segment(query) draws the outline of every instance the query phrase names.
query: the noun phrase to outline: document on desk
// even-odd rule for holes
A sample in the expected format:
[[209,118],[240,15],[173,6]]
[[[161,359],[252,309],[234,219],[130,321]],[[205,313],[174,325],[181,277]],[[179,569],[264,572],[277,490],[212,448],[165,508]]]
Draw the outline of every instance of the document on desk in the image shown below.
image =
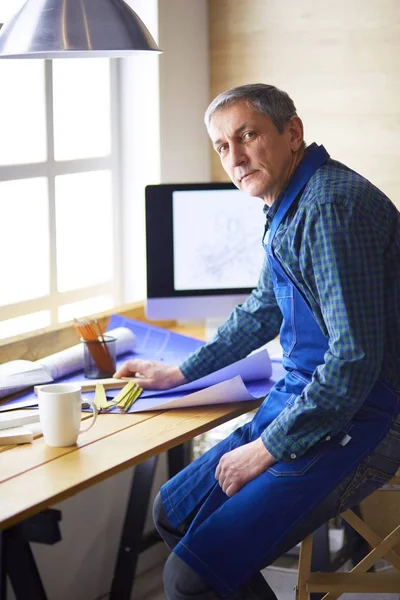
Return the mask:
[[[218,394],[225,395],[225,402],[237,401],[240,395],[243,400],[257,398],[266,394],[276,380],[275,373],[278,363],[270,363],[267,351],[261,351],[202,379],[169,391],[145,391],[131,408],[130,412],[137,412],[141,410],[151,410],[153,406],[158,406],[162,403],[172,407],[178,405],[169,403],[187,397],[189,403],[193,406],[192,392],[201,388],[209,388],[224,381],[235,380],[234,384],[230,383],[226,385],[226,390],[221,393],[221,387],[217,389]],[[117,358],[117,368],[130,358],[138,358],[156,360],[171,364],[179,365],[194,352],[198,350],[205,342],[186,336],[174,333],[165,329],[123,317],[119,315],[113,315],[110,320],[108,330],[119,328],[127,328],[133,332],[135,339],[135,349]],[[0,402],[0,411],[37,406],[37,398],[32,389],[15,398]],[[82,380],[82,372],[80,371],[55,379],[58,381],[69,382]],[[247,392],[251,397],[244,397],[243,389],[236,379],[237,375],[244,381]],[[111,399],[119,392],[114,390],[107,390],[107,397]],[[232,386],[240,390],[231,396]],[[94,393],[90,392],[83,397],[93,397]],[[207,392],[204,397],[209,398],[211,392]],[[146,400],[146,409],[142,406]],[[195,396],[196,403],[200,396]],[[215,395],[215,402],[220,401]]]
[[33,384],[42,383],[47,383],[53,381],[53,378],[50,372],[41,364],[26,360],[14,360],[0,365],[0,395],[5,396],[14,392],[16,388],[20,388],[28,387]]
[[[197,380],[170,390],[163,390],[159,391],[149,390],[144,391],[128,412],[137,412],[213,404],[252,400],[265,396],[277,380],[282,377],[285,372],[280,362],[271,362],[267,350],[261,350],[249,356]],[[202,346],[204,342],[142,323],[133,322],[118,316],[113,316],[110,322],[110,326],[117,326],[129,327],[129,323],[134,323],[134,331],[137,342],[135,350],[135,358],[152,358],[170,364],[178,365],[192,353]],[[118,390],[107,390],[107,397],[111,399],[118,394]]]
[[[134,340],[134,348],[130,342],[122,348],[117,357],[117,369],[129,358],[138,358],[162,361],[168,364],[179,364],[204,344],[203,341],[174,333],[168,330],[130,319],[114,314],[110,319],[107,331],[121,331],[130,333]],[[71,382],[82,380],[82,374],[83,360],[65,361],[65,357],[69,358],[71,350],[75,351],[75,347],[40,360],[41,364],[52,368],[56,365],[56,369],[51,373],[55,381]],[[37,398],[32,388],[11,399],[0,400],[0,412],[29,407],[37,406]],[[78,344],[79,355],[82,359],[82,347]],[[69,366],[65,370],[65,364]]]
[[196,391],[217,384],[235,377],[240,376],[244,382],[251,381],[269,379],[272,373],[272,366],[267,350],[261,350],[257,352],[209,374],[203,377],[173,389],[168,392],[168,390],[152,391],[151,390],[143,392],[141,398],[152,396],[165,395],[170,392],[179,393],[183,394],[192,391]]
[[[277,365],[269,360],[268,352],[264,349],[199,379],[169,390],[145,390],[132,406],[128,412],[137,412],[170,408],[179,408],[187,406],[195,406],[253,400],[266,395],[277,379]],[[120,390],[106,390],[107,398],[111,399],[118,394]]]
[[[156,393],[150,391],[146,392],[146,396],[142,395],[133,405],[129,411],[130,413],[198,406],[202,406],[247,401],[251,401],[256,399],[265,397],[277,381],[284,376],[285,370],[280,362],[273,362],[270,377],[266,378],[244,381],[240,375],[231,378],[202,389],[198,389],[190,393],[180,391],[184,386],[167,391],[164,394]],[[243,359],[245,363],[248,359]]]

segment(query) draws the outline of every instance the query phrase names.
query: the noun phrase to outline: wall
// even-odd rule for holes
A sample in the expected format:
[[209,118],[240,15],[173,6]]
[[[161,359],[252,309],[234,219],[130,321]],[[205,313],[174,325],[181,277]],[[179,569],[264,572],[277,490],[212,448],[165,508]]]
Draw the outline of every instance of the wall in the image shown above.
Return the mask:
[[[147,184],[186,182],[201,182],[210,180],[209,144],[203,121],[203,115],[209,99],[208,40],[208,0],[130,0],[131,6],[137,11],[151,31],[163,52],[159,57],[147,54],[122,61],[123,81],[121,114],[124,122],[122,143],[123,165],[123,199],[121,219],[122,229],[122,303],[146,298],[144,189]],[[158,10],[158,20],[154,17]]]
[[170,183],[205,182],[210,180],[209,143],[203,120],[204,112],[208,104],[209,92],[208,17],[207,0],[159,0],[160,46],[164,52],[160,59],[160,156],[161,172],[160,183]]
[[[160,179],[159,69],[159,55],[151,53],[139,53],[134,56],[121,61],[121,104],[120,108],[121,128],[121,183],[122,204],[121,209],[121,257],[122,303],[145,299],[146,293],[145,224],[144,201],[144,190],[146,185],[159,183]],[[159,42],[158,0],[128,0],[131,6],[143,20],[158,44]]]
[[[290,94],[305,125],[305,141],[323,143],[333,157],[347,164],[368,178],[387,194],[400,206],[400,173],[398,167],[400,148],[400,51],[400,3],[396,0],[284,0],[217,0],[209,0],[210,26],[210,58],[211,98],[225,89],[246,83],[259,81],[276,85]],[[226,179],[215,155],[213,159],[212,175],[217,181]]]

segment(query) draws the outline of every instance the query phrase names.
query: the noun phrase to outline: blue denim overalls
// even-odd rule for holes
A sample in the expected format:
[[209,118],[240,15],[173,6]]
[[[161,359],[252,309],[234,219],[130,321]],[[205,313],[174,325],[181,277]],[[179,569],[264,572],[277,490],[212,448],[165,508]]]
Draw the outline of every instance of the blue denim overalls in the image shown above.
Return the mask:
[[197,510],[197,514],[174,552],[191,567],[220,595],[226,596],[245,583],[254,572],[266,566],[293,529],[346,477],[354,470],[385,436],[399,411],[399,396],[378,380],[361,408],[341,432],[320,441],[299,459],[293,453],[291,462],[279,462],[247,484],[230,499],[224,494],[215,479],[215,470],[221,456],[232,449],[259,438],[263,431],[287,405],[293,403],[310,381],[315,368],[324,362],[324,354],[328,347],[328,339],[324,336],[309,307],[274,255],[272,244],[276,230],[289,209],[312,175],[329,157],[325,149],[314,145],[310,147],[291,180],[273,220],[266,249],[271,267],[275,294],[283,316],[280,339],[284,354],[284,365],[288,372],[284,378],[276,384],[262,404],[251,422],[243,426],[191,464],[162,487],[161,494],[164,507],[172,524],[176,527],[183,523]]

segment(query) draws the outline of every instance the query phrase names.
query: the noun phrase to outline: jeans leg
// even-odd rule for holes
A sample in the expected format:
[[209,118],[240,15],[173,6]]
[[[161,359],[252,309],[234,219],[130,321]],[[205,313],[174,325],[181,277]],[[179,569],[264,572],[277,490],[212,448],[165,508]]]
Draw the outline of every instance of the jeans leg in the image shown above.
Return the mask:
[[[164,569],[164,588],[167,600],[216,600],[221,597],[216,594],[196,572],[177,556],[173,552],[167,559]],[[261,565],[264,567],[270,564],[316,529],[338,513],[343,493],[349,486],[354,477],[354,473],[347,478],[316,507],[310,512],[307,518],[290,531],[266,565]],[[276,596],[260,572],[257,569],[247,583],[234,593],[228,596],[228,600],[277,600]],[[162,504],[159,494],[154,502],[153,516],[156,528],[169,548],[173,549],[183,536],[187,525],[181,529],[175,529],[169,521]]]
[[[217,600],[221,598],[198,574],[175,554],[173,552],[167,559],[164,569],[164,588],[167,600]],[[226,596],[226,600],[277,600],[276,596],[260,572],[256,572],[243,586],[233,593]]]
[[[288,531],[285,538],[265,565],[258,565],[254,574],[247,583],[234,593],[228,596],[228,600],[277,600],[275,595],[261,574],[258,569],[267,566],[341,511],[358,503],[386,482],[396,471],[400,464],[400,419],[398,419],[387,436],[353,473],[348,476],[315,507],[311,510],[305,519],[295,527]],[[164,570],[164,584],[167,600],[216,600],[220,597],[183,561],[173,553],[167,560]],[[158,495],[154,507],[154,518],[156,527],[168,546],[173,549],[183,536],[190,521],[181,528],[175,529],[170,523]]]
[[288,531],[287,535],[274,554],[270,556],[268,564],[272,563],[280,556],[292,548],[310,534],[329,520],[342,512],[359,504],[367,497],[387,482],[396,472],[400,465],[400,418],[399,416],[382,442],[367,456],[363,462],[315,507],[310,511],[306,518],[295,527]]
[[157,531],[171,551],[176,546],[184,534],[183,527],[178,528],[174,528],[170,522],[163,506],[160,493],[159,493],[154,500],[153,509],[153,521]]
[[[167,600],[216,600],[221,597],[216,594],[196,572],[172,552],[165,563],[163,580],[165,593]],[[320,503],[310,512],[307,518],[290,531],[267,563],[261,567],[267,566],[293,547],[308,535],[338,513],[343,494],[349,487],[354,477],[354,473],[347,478]],[[258,569],[257,569],[247,583],[234,593],[228,596],[228,600],[277,600],[276,596]],[[156,528],[171,551],[183,536],[188,523],[180,529],[175,529],[169,521],[162,504],[159,494],[154,502],[153,515]]]
[[[204,581],[196,572],[177,556],[173,552],[167,560],[164,569],[164,587],[167,600],[215,600],[220,598]],[[159,493],[154,501],[153,512],[153,517],[156,529],[171,551],[184,535],[184,531],[189,524],[179,529],[175,529],[171,524],[166,514]],[[228,598],[234,600],[278,600],[260,572],[256,572],[242,588]]]

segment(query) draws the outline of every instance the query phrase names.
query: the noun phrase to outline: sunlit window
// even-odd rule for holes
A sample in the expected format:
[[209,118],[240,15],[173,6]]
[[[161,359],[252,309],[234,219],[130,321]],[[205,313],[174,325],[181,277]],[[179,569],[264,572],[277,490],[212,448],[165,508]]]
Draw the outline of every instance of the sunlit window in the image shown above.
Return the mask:
[[0,221],[2,225],[2,233],[0,237],[1,275],[3,285],[0,286],[0,305],[2,306],[48,295],[50,291],[49,254],[49,233],[47,183],[44,178],[0,181]]
[[36,162],[46,161],[46,116],[45,93],[45,74],[44,61],[28,60],[1,60],[0,65],[0,80],[1,84],[0,103],[1,126],[0,145],[0,165],[13,165]]
[[110,155],[111,150],[110,93],[110,64],[108,59],[98,59],[60,60],[53,61],[54,132],[55,160],[67,160],[81,158],[87,158]]
[[[0,60],[0,112],[1,124],[0,147],[0,214],[2,233],[0,237],[1,274],[0,299],[0,338],[8,337],[78,316],[104,310],[121,302],[115,293],[119,288],[115,273],[115,208],[119,200],[116,196],[114,147],[118,146],[119,132],[113,129],[112,106],[118,106],[117,88],[114,84],[117,61],[105,59],[59,59],[54,61],[34,60]],[[0,23],[6,22],[25,0],[0,0]]]
[[112,221],[111,182],[111,176],[109,171],[97,171],[95,172],[63,175],[56,178],[56,219],[57,241],[57,271],[58,291],[63,292],[102,283],[111,279],[113,268],[113,235],[109,225]]

